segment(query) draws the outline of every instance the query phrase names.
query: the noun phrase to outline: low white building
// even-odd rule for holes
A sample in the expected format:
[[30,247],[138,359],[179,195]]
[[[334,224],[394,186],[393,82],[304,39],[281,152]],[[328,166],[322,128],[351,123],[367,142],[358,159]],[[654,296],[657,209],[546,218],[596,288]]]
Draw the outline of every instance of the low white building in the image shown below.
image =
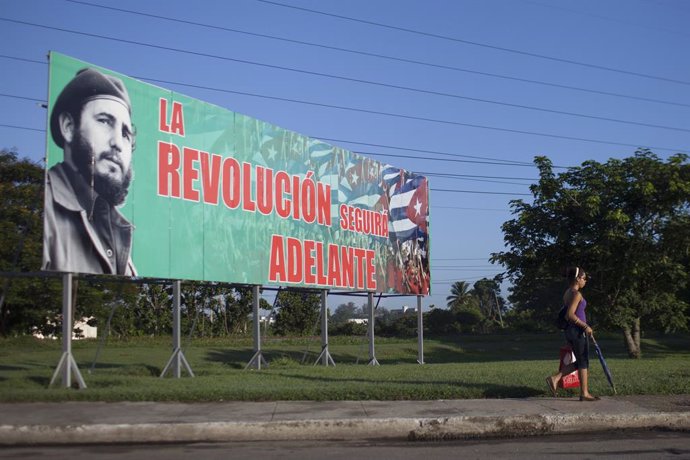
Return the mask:
[[[89,339],[93,339],[97,338],[97,327],[88,325],[88,321],[92,320],[93,317],[88,318],[84,317],[74,322],[72,338],[74,340]],[[58,337],[54,334],[45,335],[38,331],[37,328],[34,328],[33,336],[39,339],[55,339]],[[52,322],[53,327],[57,325]]]
[[367,325],[368,323],[368,319],[364,318],[352,318],[347,320],[348,323],[360,324]]
[[406,305],[399,309],[392,309],[391,308],[390,313],[396,315],[406,315],[409,313],[414,313],[418,310],[417,309],[416,307],[411,307]]
[[92,320],[93,317],[89,318],[82,318],[79,320],[75,321],[73,328],[73,340],[86,339],[93,339],[97,338],[97,327],[88,325],[88,321]]
[[[260,315],[259,320],[260,324],[265,324],[268,322],[269,325],[274,325],[276,321],[275,320],[275,316],[273,315],[267,315],[269,316],[264,315]],[[250,317],[250,320],[253,320],[253,317]]]

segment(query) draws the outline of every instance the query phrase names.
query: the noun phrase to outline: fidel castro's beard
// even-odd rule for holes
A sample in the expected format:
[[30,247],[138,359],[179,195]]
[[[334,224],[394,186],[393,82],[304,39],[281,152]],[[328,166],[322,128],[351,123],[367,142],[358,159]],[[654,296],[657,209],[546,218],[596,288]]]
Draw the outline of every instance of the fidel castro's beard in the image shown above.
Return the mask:
[[[121,182],[108,176],[103,176],[96,174],[93,181],[93,187],[98,194],[113,206],[120,206],[125,201],[133,175],[133,171],[131,163]],[[74,134],[72,145],[73,158],[78,170],[90,185],[93,174],[92,161],[94,153],[92,148],[77,129]],[[109,155],[115,156],[118,154],[114,153]]]

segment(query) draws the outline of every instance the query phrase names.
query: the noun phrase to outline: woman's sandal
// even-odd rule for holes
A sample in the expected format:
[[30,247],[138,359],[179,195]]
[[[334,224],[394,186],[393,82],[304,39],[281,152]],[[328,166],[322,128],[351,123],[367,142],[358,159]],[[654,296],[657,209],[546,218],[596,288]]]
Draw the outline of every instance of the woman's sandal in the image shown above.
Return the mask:
[[595,401],[599,401],[600,399],[599,397],[595,396],[580,396],[580,401],[589,401],[587,402]]
[[557,389],[554,383],[552,378],[550,376],[546,378],[546,382],[551,392],[553,397],[557,397]]

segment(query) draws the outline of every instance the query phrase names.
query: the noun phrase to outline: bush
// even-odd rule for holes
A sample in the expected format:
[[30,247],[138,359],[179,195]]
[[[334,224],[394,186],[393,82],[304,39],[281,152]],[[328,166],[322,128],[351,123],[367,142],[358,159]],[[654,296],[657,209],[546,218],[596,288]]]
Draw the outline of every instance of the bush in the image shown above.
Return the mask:
[[393,320],[387,321],[383,321],[379,319],[376,320],[376,329],[379,336],[403,338],[411,338],[417,336],[417,319],[415,315],[410,315],[406,316],[401,316]]
[[368,324],[362,324],[351,322],[342,322],[329,327],[329,334],[332,335],[355,336],[365,336],[367,332]]
[[457,319],[456,315],[452,311],[443,309],[435,309],[424,315],[424,326],[425,334],[433,336],[442,336],[453,335],[459,333],[461,329],[461,326]]
[[556,330],[555,321],[555,316],[553,323],[550,328],[546,327],[542,322],[534,318],[534,312],[530,310],[521,311],[519,312],[512,310],[505,315],[504,320],[508,326],[509,330],[520,332],[540,332],[538,333],[547,332],[552,332]]
[[484,316],[479,307],[473,304],[467,304],[458,306],[456,316],[457,320],[460,324],[461,332],[477,332],[481,329],[482,323],[484,320]]

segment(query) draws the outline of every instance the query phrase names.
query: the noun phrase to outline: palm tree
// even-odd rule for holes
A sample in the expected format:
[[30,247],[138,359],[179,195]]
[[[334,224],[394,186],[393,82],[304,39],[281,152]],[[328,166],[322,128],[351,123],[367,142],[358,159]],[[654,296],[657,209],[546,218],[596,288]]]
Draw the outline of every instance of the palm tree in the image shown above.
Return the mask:
[[464,281],[456,281],[451,287],[451,295],[447,296],[447,306],[450,308],[459,306],[465,304],[472,296],[469,291],[470,287],[468,283]]

